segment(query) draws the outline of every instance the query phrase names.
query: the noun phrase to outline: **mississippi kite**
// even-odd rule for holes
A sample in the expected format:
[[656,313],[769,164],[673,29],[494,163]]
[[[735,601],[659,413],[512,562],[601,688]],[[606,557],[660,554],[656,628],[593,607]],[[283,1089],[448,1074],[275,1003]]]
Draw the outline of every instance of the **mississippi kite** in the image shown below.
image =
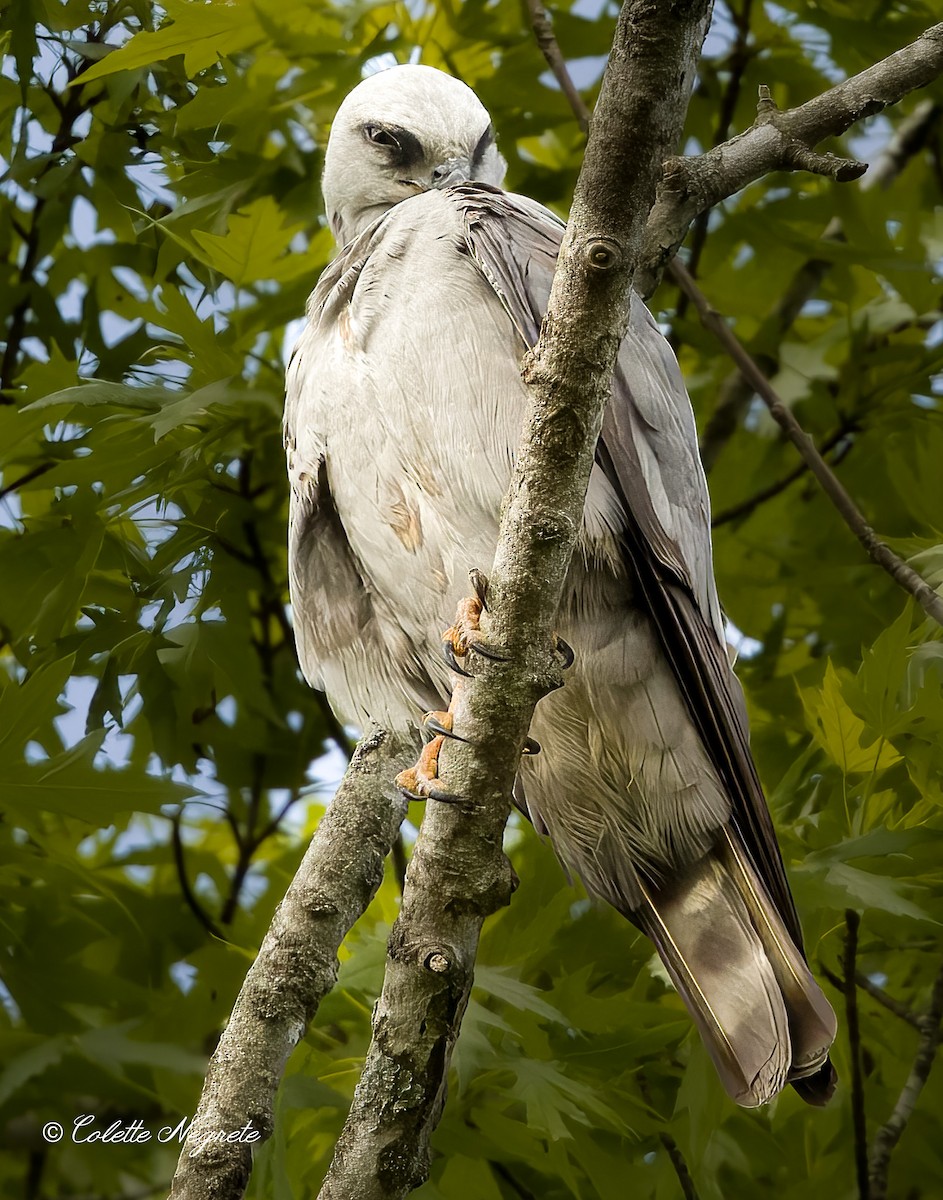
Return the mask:
[[[535,201],[499,190],[505,170],[488,113],[464,83],[431,68],[408,65],[368,77],[341,104],[328,143],[323,185],[326,210],[340,250],[310,297],[307,324],[288,367],[285,433],[291,489],[290,576],[296,638],[303,671],[346,722],[404,728],[448,702],[451,673],[441,654],[442,621],[466,591],[469,566],[488,570],[495,551],[501,502],[509,482],[528,395],[519,375],[522,354],[536,341],[564,228],[558,219]],[[651,938],[691,1013],[731,1097],[745,1107],[765,1103],[790,1081],[810,1103],[824,1103],[835,1079],[826,1054],[835,1034],[835,1017],[805,963],[798,920],[751,753],[742,692],[728,662],[723,622],[712,572],[708,495],[698,456],[693,415],[676,361],[644,304],[635,297],[587,495],[582,529],[557,624],[576,656],[564,687],[539,702],[531,728],[543,751],[521,763],[527,813],[592,895],[605,899]]]

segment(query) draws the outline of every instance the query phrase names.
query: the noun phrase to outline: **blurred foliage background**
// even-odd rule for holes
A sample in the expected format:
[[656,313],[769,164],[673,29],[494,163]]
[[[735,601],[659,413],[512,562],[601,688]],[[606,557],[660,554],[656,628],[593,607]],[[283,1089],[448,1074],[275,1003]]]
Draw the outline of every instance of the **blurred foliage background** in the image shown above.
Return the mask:
[[[173,1126],[195,1108],[207,1054],[342,766],[350,737],[298,678],[285,602],[285,488],[279,423],[284,349],[332,243],[322,224],[318,180],[330,117],[364,70],[419,59],[462,77],[492,110],[512,186],[566,213],[584,139],[537,50],[520,0],[409,0],[405,3],[249,0],[6,0],[0,16],[0,308],[6,329],[0,383],[0,1196],[144,1198],[168,1187],[177,1146],[73,1144],[75,1116]],[[924,1012],[943,957],[941,874],[943,783],[943,641],[853,539],[670,284],[651,301],[685,367],[711,472],[719,589],[737,633],[760,771],[768,789],[815,965],[843,1020],[835,1057],[842,1084],[828,1110],[807,1110],[792,1092],[752,1114],[730,1105],[646,941],[567,884],[550,849],[519,823],[508,834],[521,884],[511,907],[489,922],[425,1200],[678,1198],[681,1155],[699,1197],[861,1198],[854,1162],[890,1116],[913,1063],[920,1034],[871,994],[881,987],[914,1012]],[[778,174],[748,188],[691,231],[685,252],[713,304],[729,317],[879,532],[936,585],[943,583],[943,363],[940,85],[853,129],[844,146],[883,167],[881,187]],[[685,136],[692,153],[750,125],[759,83],[784,107],[802,102],[910,41],[943,14],[920,0],[718,0]],[[340,982],[288,1066],[274,1138],[258,1153],[250,1195],[280,1199],[315,1195],[356,1079],[399,893],[395,870],[344,947]],[[943,1196],[943,1069],[932,1075],[891,1163],[891,1196],[915,1200]],[[594,99],[617,11],[608,0],[559,0],[551,12],[576,82]],[[67,1126],[62,1144],[43,1142],[45,1121]],[[846,1005],[855,1001],[861,1033],[850,1041]],[[856,1060],[863,1108],[852,1115]],[[854,970],[868,989],[840,984]]]

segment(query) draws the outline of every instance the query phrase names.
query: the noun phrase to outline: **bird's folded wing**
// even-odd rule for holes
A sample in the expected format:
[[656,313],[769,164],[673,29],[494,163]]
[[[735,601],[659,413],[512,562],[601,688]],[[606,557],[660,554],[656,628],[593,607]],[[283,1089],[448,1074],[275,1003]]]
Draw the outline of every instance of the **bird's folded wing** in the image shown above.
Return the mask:
[[[762,880],[797,945],[801,948],[801,933],[768,809],[749,749],[748,727],[742,692],[727,657],[722,618],[712,574],[708,493],[698,454],[693,412],[675,359],[644,304],[636,296],[614,375],[611,399],[595,457],[624,507],[623,548],[628,572],[650,614],[692,716],[714,764],[730,793],[734,822]],[[521,335],[522,349],[536,344],[564,227],[554,215],[534,201],[480,185],[463,185],[446,193],[462,212],[467,248]]]

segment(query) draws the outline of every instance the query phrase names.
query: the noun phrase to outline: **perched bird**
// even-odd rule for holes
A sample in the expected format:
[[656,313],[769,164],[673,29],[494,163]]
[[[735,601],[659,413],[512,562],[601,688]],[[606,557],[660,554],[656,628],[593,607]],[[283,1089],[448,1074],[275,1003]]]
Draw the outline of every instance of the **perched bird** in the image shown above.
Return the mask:
[[[469,567],[490,568],[527,400],[519,372],[522,356],[537,338],[564,226],[541,204],[501,190],[505,169],[487,110],[459,80],[425,66],[402,66],[369,76],[346,97],[333,122],[322,181],[326,212],[340,249],[310,297],[307,323],[288,365],[285,435],[291,489],[290,576],[296,638],[303,671],[346,722],[402,728],[448,703],[451,673],[440,652],[443,621],[468,589]],[[521,762],[522,807],[591,894],[608,902],[650,937],[695,1021],[729,1095],[743,1106],[762,1105],[790,1081],[809,1103],[825,1103],[835,1084],[827,1053],[836,1031],[835,1017],[805,963],[798,920],[749,746],[744,699],[727,657],[724,626],[712,572],[709,505],[691,408],[676,361],[644,304],[635,296],[586,499],[582,529],[558,618],[558,629],[576,654],[564,686],[538,703],[531,728],[542,752]]]

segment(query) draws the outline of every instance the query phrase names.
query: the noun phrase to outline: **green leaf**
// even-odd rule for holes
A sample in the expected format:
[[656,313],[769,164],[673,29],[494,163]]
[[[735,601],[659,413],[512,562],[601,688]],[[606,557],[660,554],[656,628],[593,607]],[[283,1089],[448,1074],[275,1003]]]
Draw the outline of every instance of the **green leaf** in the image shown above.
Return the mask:
[[135,411],[152,412],[158,410],[168,394],[168,389],[161,387],[135,386],[99,380],[95,380],[55,392],[26,406],[24,412],[33,412],[64,405],[83,407],[105,406]]
[[86,84],[118,72],[150,67],[183,54],[185,70],[191,76],[225,56],[247,49],[261,40],[262,32],[250,4],[201,5],[190,0],[167,0],[165,6],[170,21],[156,32],[142,31],[89,69],[81,79]]
[[8,683],[0,692],[0,758],[13,764],[22,754],[26,742],[51,723],[52,718],[60,713],[59,699],[73,670],[76,656],[71,655],[66,658],[39,668],[21,684]]
[[118,814],[126,812],[158,812],[163,805],[179,803],[193,795],[194,789],[169,780],[134,771],[100,768],[94,765],[94,759],[102,744],[103,731],[99,730],[87,736],[71,749],[47,761],[36,763],[18,763],[10,765],[4,783],[4,801],[11,809],[18,810],[21,819],[28,820],[40,810],[69,816],[89,824],[106,824]]
[[265,196],[228,217],[226,235],[220,235],[194,230],[193,237],[202,249],[207,263],[240,286],[261,280],[283,278],[285,266],[291,274],[292,260],[279,261],[296,233],[301,227],[301,222],[285,227],[284,215],[271,197]]
[[799,689],[806,715],[807,725],[818,742],[845,774],[880,772],[900,761],[901,756],[888,741],[871,737],[865,746],[861,744],[866,730],[864,723],[851,709],[842,694],[842,684],[831,660],[827,667],[824,681],[821,689]]
[[500,968],[477,966],[475,974],[475,987],[500,999],[520,1010],[533,1013],[546,1019],[561,1024],[569,1024],[561,1012],[545,1000],[539,990],[525,983],[514,975],[513,968]]

